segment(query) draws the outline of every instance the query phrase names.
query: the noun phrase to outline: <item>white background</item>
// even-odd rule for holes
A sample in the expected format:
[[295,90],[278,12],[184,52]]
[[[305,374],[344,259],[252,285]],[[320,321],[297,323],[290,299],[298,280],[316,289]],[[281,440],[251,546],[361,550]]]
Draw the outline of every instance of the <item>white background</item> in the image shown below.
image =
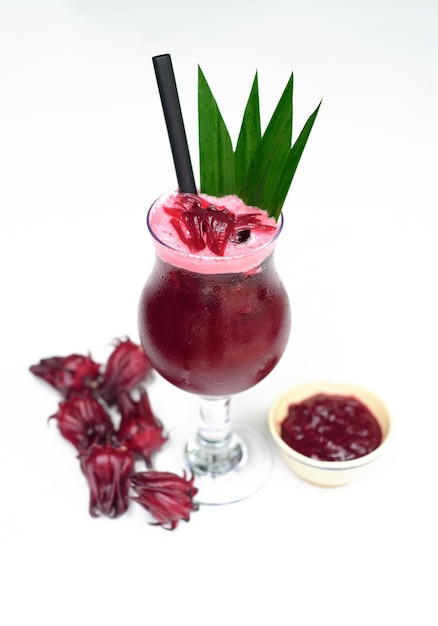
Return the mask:
[[[437,214],[438,4],[433,0],[290,0],[162,0],[14,0],[0,0],[0,188],[1,330],[0,524],[1,624],[18,625],[253,623],[316,625],[408,624],[436,625],[437,541],[437,264]],[[177,184],[150,57],[164,52],[172,55],[194,168],[197,176],[197,63],[201,65],[235,138],[254,73],[258,68],[264,126],[292,70],[295,76],[295,131],[323,97],[322,106],[287,201],[285,229],[276,251],[277,264],[293,304],[292,336],[282,362],[265,381],[234,399],[233,414],[249,420],[267,436],[266,417],[273,398],[293,384],[323,378],[361,384],[380,394],[395,419],[392,444],[370,475],[346,487],[324,491],[293,476],[277,455],[269,483],[252,498],[231,506],[202,508],[172,533],[149,525],[146,513],[135,505],[120,519],[92,519],[88,513],[88,492],[73,449],[46,420],[57,409],[58,395],[27,371],[43,357],[90,351],[97,361],[107,357],[112,339],[125,334],[137,341],[136,312],[139,294],[154,260],[145,225],[146,209],[154,198]],[[149,392],[157,415],[170,427],[196,408],[196,402],[157,377]]]

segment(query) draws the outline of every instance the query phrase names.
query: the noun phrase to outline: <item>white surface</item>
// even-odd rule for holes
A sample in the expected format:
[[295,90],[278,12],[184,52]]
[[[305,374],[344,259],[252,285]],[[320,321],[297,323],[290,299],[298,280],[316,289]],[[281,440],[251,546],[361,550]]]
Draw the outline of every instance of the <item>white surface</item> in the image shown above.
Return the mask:
[[[0,172],[2,307],[0,476],[1,480],[0,520],[1,623],[9,625],[168,624],[262,622],[299,625],[436,624],[437,516],[436,512],[437,386],[436,222],[438,9],[435,0],[303,1],[269,0],[212,1],[3,0],[0,7]],[[202,509],[173,533],[149,526],[140,506],[118,520],[92,519],[88,514],[88,493],[73,450],[45,420],[56,410],[57,395],[29,374],[26,368],[43,357],[90,350],[97,359],[106,357],[111,339],[124,334],[136,339],[136,303],[154,257],[145,226],[146,205],[176,183],[151,61],[153,54],[172,53],[194,166],[197,173],[196,100],[197,62],[202,66],[235,138],[254,72],[258,69],[265,124],[292,70],[295,74],[296,131],[323,96],[323,104],[288,200],[285,229],[277,253],[278,268],[289,290],[293,308],[292,336],[283,361],[266,381],[234,399],[233,414],[249,419],[267,434],[266,419],[271,400],[289,386],[317,378],[338,379],[370,387],[390,406],[394,421],[394,440],[370,477],[334,491],[313,487],[293,476],[278,456],[269,483],[251,499],[235,505]],[[194,401],[158,379],[150,393],[156,412],[169,427],[194,407]]]

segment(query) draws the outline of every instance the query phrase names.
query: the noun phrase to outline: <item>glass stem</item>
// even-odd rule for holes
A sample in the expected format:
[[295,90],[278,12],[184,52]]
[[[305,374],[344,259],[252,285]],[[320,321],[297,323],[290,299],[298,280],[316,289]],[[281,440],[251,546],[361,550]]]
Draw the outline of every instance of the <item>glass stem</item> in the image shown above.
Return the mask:
[[235,469],[242,462],[244,455],[244,448],[242,442],[234,435],[232,430],[229,411],[230,397],[200,397],[200,416],[198,430],[194,440],[187,445],[186,452],[186,461],[195,474],[207,475],[212,477],[221,476]]

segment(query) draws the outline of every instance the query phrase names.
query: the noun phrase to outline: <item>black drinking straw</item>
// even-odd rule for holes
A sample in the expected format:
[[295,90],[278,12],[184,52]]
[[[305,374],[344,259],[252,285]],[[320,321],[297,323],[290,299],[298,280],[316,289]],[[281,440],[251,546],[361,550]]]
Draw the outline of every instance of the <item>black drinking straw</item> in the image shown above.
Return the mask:
[[183,120],[180,105],[170,54],[163,54],[152,58],[165,119],[170,143],[177,177],[179,191],[183,193],[197,193]]

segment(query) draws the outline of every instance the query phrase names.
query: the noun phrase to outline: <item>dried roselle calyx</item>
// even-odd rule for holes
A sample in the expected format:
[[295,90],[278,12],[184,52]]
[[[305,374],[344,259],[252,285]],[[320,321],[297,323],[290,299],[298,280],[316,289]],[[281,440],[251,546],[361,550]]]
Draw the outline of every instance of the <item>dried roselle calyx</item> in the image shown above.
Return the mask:
[[148,467],[152,466],[151,456],[158,451],[166,440],[161,422],[156,418],[152,411],[147,394],[145,390],[141,390],[139,400],[137,401],[133,400],[128,392],[124,392],[120,393],[117,399],[117,406],[121,414],[121,420],[117,435],[119,442],[129,449],[135,456],[144,458]]
[[197,211],[188,211],[183,213],[178,217],[172,217],[171,222],[181,240],[189,247],[191,252],[198,252],[205,248],[205,243],[203,234],[202,221],[203,216],[198,214],[203,209],[197,209]]
[[191,252],[199,252],[207,246],[213,253],[219,256],[223,256],[228,241],[234,230],[235,218],[233,213],[224,208],[219,208],[200,197],[190,194],[181,194],[178,199],[177,207],[164,206],[164,211],[171,216],[171,223],[177,232],[181,240],[190,248]]
[[205,211],[206,214],[204,222],[205,237],[208,248],[215,254],[219,256],[223,256],[230,237],[234,231],[235,219],[234,215],[226,209],[221,210],[212,205],[210,205]]
[[198,506],[193,500],[198,491],[194,484],[194,477],[187,479],[184,472],[182,477],[170,472],[149,471],[134,473],[131,479],[131,485],[137,495],[132,498],[147,510],[156,521],[155,524],[170,530],[174,529],[181,520],[189,521],[191,512],[197,510]]
[[110,444],[101,445],[93,444],[90,448],[82,453],[79,457],[82,470],[87,479],[90,490],[90,496],[89,511],[91,516],[96,517],[101,514],[111,517],[118,517],[128,509],[130,480],[134,469],[134,459],[130,451],[125,447],[116,447]]
[[151,371],[151,365],[140,345],[133,343],[129,338],[125,340],[117,340],[115,348],[109,358],[102,376],[102,381],[97,391],[108,405],[113,405],[122,391],[129,391],[145,380]]
[[248,213],[237,216],[235,223],[235,229],[240,230],[243,228],[247,228],[262,231],[272,231],[276,230],[277,226],[273,224],[263,223],[259,214],[255,213]]
[[60,392],[63,397],[67,398],[74,394],[83,394],[92,393],[99,383],[101,365],[93,360],[89,355],[85,356],[78,354],[73,354],[66,357],[52,357],[43,359],[37,364],[30,367],[30,371],[36,376],[44,380]]
[[64,438],[68,440],[80,451],[88,448],[95,443],[102,444],[110,441],[115,438],[115,430],[110,416],[100,402],[95,398],[91,396],[73,396],[59,404],[58,411],[48,419],[56,419],[58,424],[59,429]]

